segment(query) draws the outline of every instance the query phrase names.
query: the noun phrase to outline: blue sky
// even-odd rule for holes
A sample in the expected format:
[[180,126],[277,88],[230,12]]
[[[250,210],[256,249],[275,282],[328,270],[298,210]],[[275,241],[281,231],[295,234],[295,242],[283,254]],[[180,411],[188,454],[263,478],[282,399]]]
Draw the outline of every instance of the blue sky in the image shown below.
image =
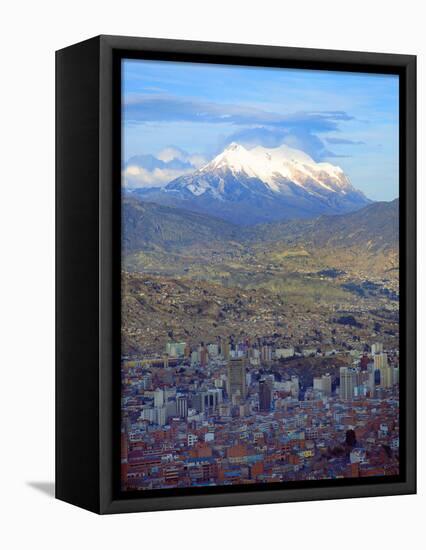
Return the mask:
[[259,145],[275,147],[283,143],[301,149],[318,161],[326,161],[341,166],[355,186],[373,200],[391,200],[398,196],[398,76],[308,70],[249,67],[156,61],[124,60],[122,87],[123,138],[123,164],[130,166],[128,180],[133,185],[163,185],[178,175],[191,171],[220,152],[229,142],[236,141],[248,147]]

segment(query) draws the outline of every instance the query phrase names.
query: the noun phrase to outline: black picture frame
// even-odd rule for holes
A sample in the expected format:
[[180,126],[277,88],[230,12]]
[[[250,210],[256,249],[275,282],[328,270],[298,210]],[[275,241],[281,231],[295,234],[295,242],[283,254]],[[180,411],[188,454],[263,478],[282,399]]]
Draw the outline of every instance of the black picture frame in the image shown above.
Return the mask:
[[[56,52],[56,497],[99,514],[343,498],[409,494],[416,492],[416,56],[354,52],[110,36],[99,36]],[[401,474],[397,479],[333,480],[259,489],[251,486],[192,491],[172,490],[165,494],[144,496],[139,494],[122,495],[117,482],[120,468],[119,442],[120,356],[120,280],[121,258],[120,225],[120,89],[119,66],[122,57],[197,62],[397,74],[400,78],[400,242],[401,408],[400,417],[403,435],[400,448]]]

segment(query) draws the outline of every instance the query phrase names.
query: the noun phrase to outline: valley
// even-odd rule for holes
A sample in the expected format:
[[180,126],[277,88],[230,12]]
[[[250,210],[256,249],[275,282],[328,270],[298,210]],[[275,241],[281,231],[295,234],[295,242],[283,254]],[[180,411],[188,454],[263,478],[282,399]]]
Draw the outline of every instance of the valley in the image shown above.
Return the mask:
[[329,320],[337,315],[353,314],[364,328],[338,327],[342,341],[351,342],[354,337],[367,338],[377,322],[382,324],[382,338],[393,340],[397,330],[399,283],[398,270],[399,254],[395,234],[398,217],[398,202],[373,204],[353,213],[336,216],[321,216],[313,220],[301,220],[242,227],[212,217],[129,198],[124,201],[125,217],[123,249],[123,316],[125,323],[123,330],[124,352],[128,355],[160,352],[169,338],[193,342],[219,337],[243,337],[277,339],[276,345],[284,346],[296,342],[311,341],[310,327],[319,327],[327,342],[326,349],[331,350],[336,343],[332,338],[335,327]]

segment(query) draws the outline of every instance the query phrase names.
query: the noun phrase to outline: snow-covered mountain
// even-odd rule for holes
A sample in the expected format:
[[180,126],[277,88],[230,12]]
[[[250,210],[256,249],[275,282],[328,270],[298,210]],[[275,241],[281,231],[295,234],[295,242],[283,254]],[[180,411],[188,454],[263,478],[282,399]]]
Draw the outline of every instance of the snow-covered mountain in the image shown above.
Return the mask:
[[342,169],[329,163],[317,163],[310,156],[303,152],[285,145],[275,148],[256,147],[248,150],[238,143],[232,143],[225,150],[204,166],[190,174],[178,177],[167,185],[160,191],[141,190],[139,194],[156,202],[208,213],[227,220],[246,225],[254,223],[284,219],[313,217],[320,214],[337,214],[358,209],[370,202],[363,193],[355,189]]

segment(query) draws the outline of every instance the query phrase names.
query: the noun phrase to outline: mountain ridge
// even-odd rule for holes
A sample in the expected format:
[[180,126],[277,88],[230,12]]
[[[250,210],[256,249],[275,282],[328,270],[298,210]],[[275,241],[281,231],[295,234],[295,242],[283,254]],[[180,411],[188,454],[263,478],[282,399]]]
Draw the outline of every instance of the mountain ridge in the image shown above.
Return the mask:
[[331,246],[340,247],[355,245],[363,245],[369,251],[398,248],[399,222],[398,224],[399,198],[389,202],[375,202],[355,212],[337,215],[324,215],[308,220],[287,221],[263,224],[247,227],[242,227],[220,219],[186,210],[138,200],[131,197],[123,199],[123,249],[128,252],[143,249],[162,247],[166,249],[187,247],[193,245],[208,246],[213,242],[236,242],[246,245],[253,243],[281,241],[293,245],[302,243],[317,247]]
[[160,189],[141,188],[133,191],[135,196],[165,205],[174,205],[189,210],[206,213],[232,222],[238,225],[249,225],[286,219],[309,218],[322,214],[336,214],[359,209],[371,202],[362,192],[354,188],[342,169],[329,163],[317,163],[304,152],[284,145],[276,148],[256,147],[250,150],[237,143],[233,143],[207,164],[191,173],[178,177]]

